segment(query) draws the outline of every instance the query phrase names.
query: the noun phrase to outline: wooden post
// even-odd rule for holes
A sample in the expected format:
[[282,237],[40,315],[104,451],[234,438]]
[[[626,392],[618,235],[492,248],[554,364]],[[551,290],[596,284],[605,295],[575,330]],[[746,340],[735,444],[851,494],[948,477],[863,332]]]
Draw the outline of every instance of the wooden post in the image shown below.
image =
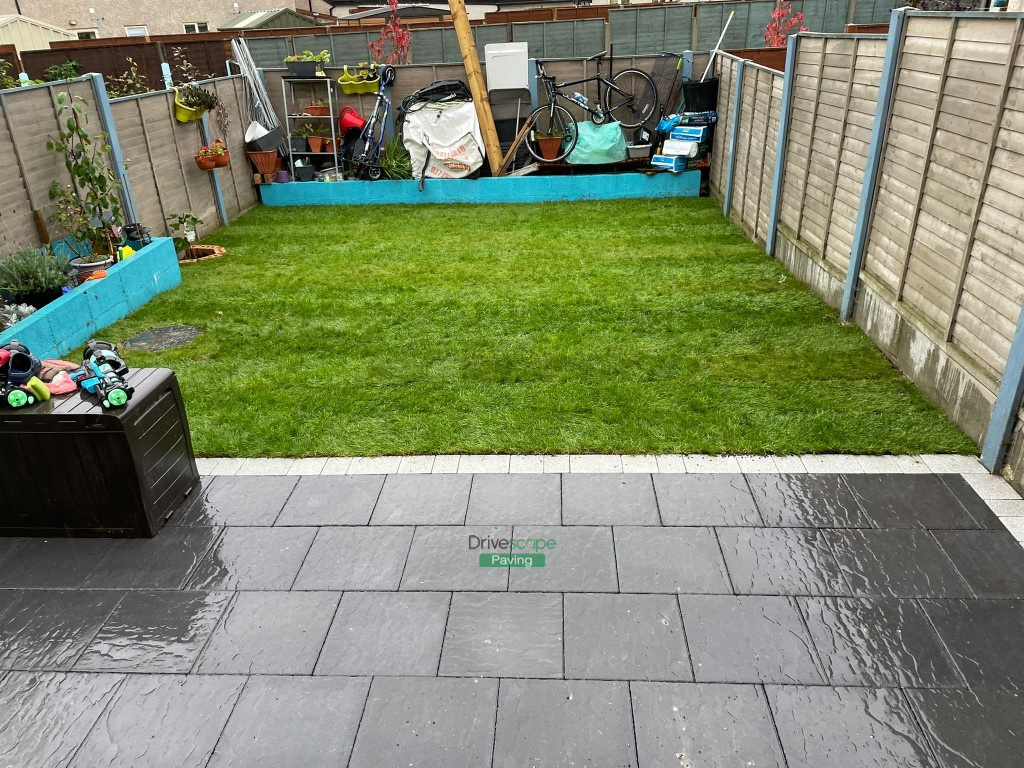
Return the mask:
[[502,164],[503,156],[498,138],[484,79],[464,0],[449,0],[449,5],[467,76],[469,86],[474,102],[484,144],[485,150],[491,173],[496,176]]

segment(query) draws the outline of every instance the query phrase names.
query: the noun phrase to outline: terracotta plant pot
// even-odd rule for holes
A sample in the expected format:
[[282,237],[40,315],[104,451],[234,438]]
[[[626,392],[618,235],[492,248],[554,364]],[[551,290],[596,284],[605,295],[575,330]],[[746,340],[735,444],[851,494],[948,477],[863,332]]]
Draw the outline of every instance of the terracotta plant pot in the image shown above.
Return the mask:
[[227,167],[230,163],[230,155],[227,150],[223,155],[215,156],[215,167]]
[[212,171],[216,166],[216,158],[213,156],[203,156],[197,155],[195,157],[195,161],[200,170],[205,171]]
[[334,142],[330,139],[325,139],[323,145],[323,152],[330,153],[334,151]]
[[267,151],[248,151],[247,155],[259,173],[263,175],[269,175],[274,173],[277,162],[279,156],[277,150],[271,150]]
[[543,137],[537,136],[536,141],[541,151],[543,157],[548,160],[553,160],[558,156],[563,138],[559,136],[547,136]]
[[307,140],[311,152],[317,153],[322,151],[324,141],[323,137],[315,136],[308,136]]
[[330,113],[330,108],[327,106],[309,105],[304,108],[304,112],[311,116],[328,116]]

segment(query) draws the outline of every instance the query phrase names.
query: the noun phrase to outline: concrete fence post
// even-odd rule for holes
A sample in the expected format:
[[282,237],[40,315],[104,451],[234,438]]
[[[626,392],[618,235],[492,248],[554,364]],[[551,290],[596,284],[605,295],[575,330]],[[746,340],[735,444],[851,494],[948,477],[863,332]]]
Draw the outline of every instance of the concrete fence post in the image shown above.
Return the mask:
[[991,473],[998,473],[1003,466],[1014,426],[1024,393],[1024,308],[1022,308],[1003,373],[993,410],[982,446],[981,462]]
[[693,66],[693,50],[685,50],[683,54],[682,77],[683,81],[688,81],[692,78]]
[[867,153],[866,165],[852,241],[850,258],[840,308],[840,317],[843,322],[849,322],[853,317],[859,280],[867,245],[882,162],[882,158],[900,57],[906,13],[904,9],[892,10],[885,56],[883,63],[875,116]]
[[796,59],[799,36],[793,35],[788,38],[783,87],[780,106],[780,114],[775,163],[772,182],[771,200],[767,224],[765,251],[770,256],[774,256],[774,252],[780,212],[788,138],[789,126],[794,90],[794,82],[796,78]]
[[161,70],[164,86],[165,89],[170,90],[173,88],[173,80],[170,65],[166,62],[161,62]]
[[738,143],[739,128],[742,106],[743,81],[746,61],[740,60],[735,69],[733,113],[731,119],[731,131],[728,152],[726,174],[723,198],[723,214],[728,218],[731,205]]
[[[207,173],[211,178],[218,214],[221,224],[225,226],[229,224],[229,220],[218,173],[219,169],[215,168]],[[199,122],[203,144],[208,146],[211,142],[211,133],[209,127],[209,116],[205,112]]]
[[120,184],[120,195],[126,217],[131,219],[131,223],[137,223],[137,214],[125,160],[119,138],[108,95],[105,86],[103,75],[98,73],[91,73],[86,76],[90,78],[96,102],[101,128],[107,136],[107,142],[110,147],[110,154],[112,163]]

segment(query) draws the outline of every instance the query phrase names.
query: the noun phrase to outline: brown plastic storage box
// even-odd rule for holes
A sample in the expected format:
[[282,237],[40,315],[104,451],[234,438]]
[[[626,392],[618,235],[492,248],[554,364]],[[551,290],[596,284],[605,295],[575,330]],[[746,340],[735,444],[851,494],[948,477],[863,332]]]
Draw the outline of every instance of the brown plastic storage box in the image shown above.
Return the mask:
[[168,518],[184,504],[186,497],[198,490],[199,480],[183,401],[174,372],[168,369],[142,369],[129,372],[126,382],[136,390],[126,407],[105,410],[94,396],[79,392],[19,410],[0,410],[0,536],[24,535],[58,537],[108,536],[113,537],[153,537]]

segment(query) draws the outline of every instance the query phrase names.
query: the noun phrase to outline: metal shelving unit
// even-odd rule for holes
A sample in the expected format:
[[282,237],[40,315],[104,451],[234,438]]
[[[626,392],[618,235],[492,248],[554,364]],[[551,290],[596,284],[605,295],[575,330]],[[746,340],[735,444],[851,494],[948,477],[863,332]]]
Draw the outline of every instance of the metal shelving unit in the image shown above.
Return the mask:
[[[339,147],[337,131],[335,84],[333,79],[329,77],[302,78],[298,77],[283,77],[282,82],[283,114],[285,115],[286,138],[288,150],[288,167],[292,179],[296,180],[295,161],[299,158],[312,158],[325,157],[334,158],[336,166]],[[292,132],[296,125],[312,121],[321,121],[328,120],[332,151],[310,152],[294,152],[292,146]],[[290,108],[294,105],[300,105],[295,95],[295,86],[325,86],[327,91],[328,115],[319,116],[297,113]],[[318,98],[316,88],[312,88],[313,95],[309,98]]]

